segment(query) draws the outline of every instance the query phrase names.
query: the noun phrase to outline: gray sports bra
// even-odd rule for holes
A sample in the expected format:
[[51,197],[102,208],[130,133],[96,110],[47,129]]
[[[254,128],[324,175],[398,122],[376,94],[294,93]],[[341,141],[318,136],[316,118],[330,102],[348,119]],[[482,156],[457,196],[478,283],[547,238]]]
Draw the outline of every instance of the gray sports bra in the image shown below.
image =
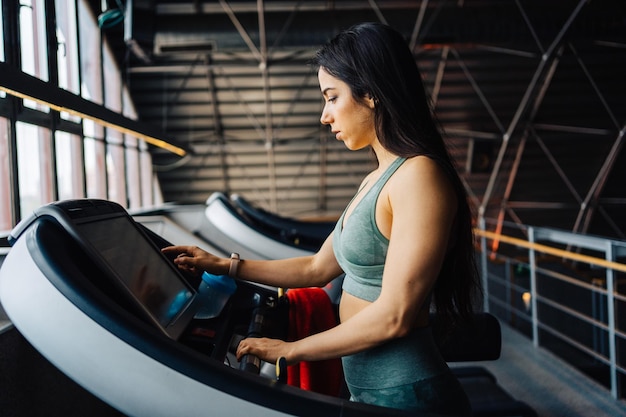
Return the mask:
[[389,179],[404,162],[407,158],[398,158],[391,164],[357,205],[343,227],[343,223],[347,208],[341,216],[335,227],[333,235],[333,248],[336,259],[345,273],[343,284],[343,290],[356,297],[372,302],[379,297],[382,286],[382,277],[389,241],[380,231],[376,224],[375,215],[376,203],[382,189]]

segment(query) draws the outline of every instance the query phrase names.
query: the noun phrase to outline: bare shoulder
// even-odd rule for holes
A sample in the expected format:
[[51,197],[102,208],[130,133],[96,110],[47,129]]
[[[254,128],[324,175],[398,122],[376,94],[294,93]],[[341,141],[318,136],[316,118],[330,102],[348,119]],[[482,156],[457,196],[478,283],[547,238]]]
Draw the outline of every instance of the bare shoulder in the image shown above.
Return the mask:
[[426,191],[430,193],[440,194],[441,193],[455,195],[452,184],[441,166],[431,158],[424,156],[417,156],[408,159],[398,170],[390,182],[390,192],[394,194],[398,193],[403,195],[410,194],[414,194],[410,191]]
[[457,194],[447,174],[433,159],[423,156],[419,156],[408,159],[391,178],[385,191],[389,213],[393,213],[394,217],[403,213],[408,216],[414,216],[416,212],[422,215],[427,213],[436,214],[449,219],[455,215],[457,208]]
[[391,230],[395,227],[398,236],[408,231],[413,236],[418,228],[423,231],[435,228],[447,228],[455,216],[457,209],[457,196],[453,186],[444,170],[433,159],[423,156],[418,156],[407,160],[391,177],[382,191],[377,208],[377,223],[382,233],[386,236],[391,236]]

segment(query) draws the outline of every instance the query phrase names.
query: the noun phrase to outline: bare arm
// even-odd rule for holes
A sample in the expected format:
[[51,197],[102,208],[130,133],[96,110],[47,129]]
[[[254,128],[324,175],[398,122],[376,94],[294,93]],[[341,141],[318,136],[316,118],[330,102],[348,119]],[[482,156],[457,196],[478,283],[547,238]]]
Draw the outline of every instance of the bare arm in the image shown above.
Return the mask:
[[[237,278],[277,287],[292,288],[319,286],[323,286],[342,273],[340,268],[335,259],[332,247],[332,234],[326,240],[316,255],[278,260],[242,260],[239,265]],[[201,249],[191,246],[171,246],[162,250],[165,255],[174,258],[174,262],[182,269],[189,270],[193,272],[206,271],[213,274],[224,275],[228,273],[230,260],[217,257]]]
[[239,344],[238,355],[252,353],[272,363],[282,355],[291,363],[306,360],[320,360],[348,355],[373,347],[393,338],[405,335],[418,324],[419,314],[434,285],[447,249],[448,239],[456,210],[456,196],[445,176],[433,162],[426,158],[415,158],[406,162],[388,184],[387,191],[382,193],[380,198],[386,198],[387,213],[380,216],[377,211],[377,221],[383,234],[389,233],[390,243],[385,265],[381,295],[375,302],[366,305],[339,325],[329,330],[295,342],[288,343],[267,339],[246,339]]

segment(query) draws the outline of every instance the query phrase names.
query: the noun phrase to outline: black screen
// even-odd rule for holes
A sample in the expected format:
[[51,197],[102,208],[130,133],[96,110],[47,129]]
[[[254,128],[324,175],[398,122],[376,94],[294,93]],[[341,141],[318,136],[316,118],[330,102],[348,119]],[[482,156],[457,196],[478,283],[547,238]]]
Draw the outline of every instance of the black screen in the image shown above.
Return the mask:
[[190,288],[182,279],[175,269],[139,231],[128,217],[116,217],[100,221],[84,223],[79,225],[82,234],[93,246],[116,274],[120,280],[147,311],[164,329],[189,306],[194,294]]

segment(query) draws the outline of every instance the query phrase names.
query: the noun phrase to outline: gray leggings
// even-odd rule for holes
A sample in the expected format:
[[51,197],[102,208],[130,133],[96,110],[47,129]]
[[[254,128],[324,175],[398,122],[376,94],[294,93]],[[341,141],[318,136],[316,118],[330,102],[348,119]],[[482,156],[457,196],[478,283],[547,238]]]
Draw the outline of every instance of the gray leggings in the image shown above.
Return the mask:
[[430,327],[426,327],[414,330],[409,336],[391,341],[375,348],[342,358],[346,381],[352,400],[365,403],[401,409],[459,416],[471,414],[469,401],[462,387],[441,356],[433,338]]

